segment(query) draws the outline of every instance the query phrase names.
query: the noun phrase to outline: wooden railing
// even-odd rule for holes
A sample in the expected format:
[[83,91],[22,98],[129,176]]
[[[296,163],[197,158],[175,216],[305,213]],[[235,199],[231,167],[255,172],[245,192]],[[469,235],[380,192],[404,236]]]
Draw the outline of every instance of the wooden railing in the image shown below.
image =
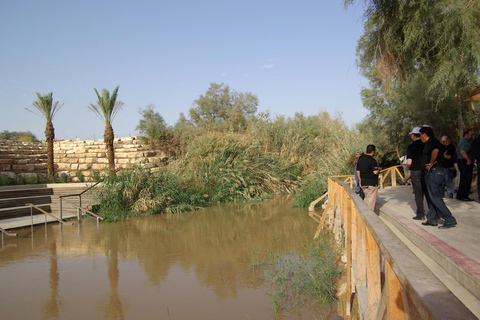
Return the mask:
[[[388,177],[392,178],[391,179],[391,186],[396,186],[397,184],[397,174],[400,179],[404,179],[404,175],[400,172],[399,168],[403,166],[401,165],[396,165],[380,171],[379,176],[379,186],[382,190],[385,186],[385,181],[386,183]],[[350,186],[353,190],[355,184],[354,179],[354,175],[336,175],[331,177],[331,178],[335,178],[344,182]]]
[[[319,224],[314,238],[318,237],[325,225],[329,225],[335,234],[341,241],[346,253],[346,294],[343,303],[347,317],[351,312],[351,303],[353,296],[358,301],[360,319],[477,319],[405,245],[344,181],[334,178],[328,178],[328,202],[321,216],[315,213],[313,206],[310,214]],[[390,170],[390,174],[394,175],[396,171]]]

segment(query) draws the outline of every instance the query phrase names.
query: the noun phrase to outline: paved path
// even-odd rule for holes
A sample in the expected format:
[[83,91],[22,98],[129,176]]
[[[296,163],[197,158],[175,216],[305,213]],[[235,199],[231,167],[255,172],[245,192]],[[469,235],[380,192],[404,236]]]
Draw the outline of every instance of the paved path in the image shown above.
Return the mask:
[[[415,214],[415,206],[414,197],[411,186],[398,186],[379,190],[376,208],[381,218],[385,220],[394,227],[411,242],[412,247],[417,247],[413,251],[418,248],[422,253],[446,271],[447,275],[465,287],[472,296],[459,300],[472,300],[473,311],[480,319],[480,203],[459,201],[455,199],[445,199],[445,203],[456,219],[458,224],[455,228],[441,229],[431,226],[423,226],[420,221],[411,219]],[[432,270],[440,280],[447,277],[437,270]],[[471,198],[477,199],[476,194],[470,194]]]

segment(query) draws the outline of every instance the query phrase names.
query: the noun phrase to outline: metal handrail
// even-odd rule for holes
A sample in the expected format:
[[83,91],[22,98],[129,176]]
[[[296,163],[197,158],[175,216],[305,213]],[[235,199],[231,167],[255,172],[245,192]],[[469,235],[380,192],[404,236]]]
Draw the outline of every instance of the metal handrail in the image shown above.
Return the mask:
[[34,208],[41,212],[45,215],[45,224],[47,224],[47,215],[56,220],[60,223],[66,225],[72,225],[75,223],[68,223],[50,213],[35,205],[30,203],[26,203],[25,206],[29,206],[31,210],[32,226],[33,228],[33,208]]
[[7,236],[18,236],[18,234],[16,233],[11,233],[4,229],[0,227],[0,231],[2,234],[2,249],[4,245],[4,233]]
[[62,202],[63,198],[75,196],[78,196],[79,198],[79,202],[78,206],[81,207],[82,204],[81,197],[83,194],[89,191],[101,183],[107,178],[113,175],[117,175],[115,174],[121,169],[116,169],[115,172],[105,177],[99,181],[89,187],[83,191],[79,193],[72,194],[62,195],[59,196],[59,205],[60,215],[61,219],[63,215],[63,210]]
[[82,210],[87,213],[97,218],[97,223],[99,219],[104,220],[104,218],[90,211],[75,204],[74,203],[64,199],[64,201],[72,205],[76,208],[77,208],[77,219],[80,220],[80,215],[79,211]]

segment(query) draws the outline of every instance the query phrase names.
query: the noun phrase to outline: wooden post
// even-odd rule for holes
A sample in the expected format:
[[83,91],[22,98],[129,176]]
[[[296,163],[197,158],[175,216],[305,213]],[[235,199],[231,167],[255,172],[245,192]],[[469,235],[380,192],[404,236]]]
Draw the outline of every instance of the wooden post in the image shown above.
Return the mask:
[[381,285],[380,262],[380,251],[378,246],[376,242],[368,228],[365,228],[366,241],[367,259],[367,285],[368,299],[369,319],[374,320],[377,313],[378,305],[380,300],[381,294]]
[[396,176],[396,167],[391,167],[391,172],[392,186],[396,186],[397,185]]
[[357,214],[357,254],[356,252],[357,259],[356,272],[357,274],[356,279],[356,283],[357,287],[360,286],[366,286],[366,247],[365,230],[365,226],[360,214]]
[[346,207],[346,233],[347,243],[346,247],[347,259],[346,292],[346,316],[350,315],[351,307],[352,283],[351,285],[352,279],[352,232],[352,200],[348,199]]
[[385,258],[386,280],[386,285],[388,300],[387,315],[389,320],[406,320],[405,305],[406,302],[403,299],[401,291],[403,290],[399,281],[388,260]]
[[[359,215],[358,211],[355,205],[354,207],[352,201],[352,211],[351,230],[352,228],[351,237],[351,245],[352,249],[351,251],[352,267],[357,261],[357,248],[358,244],[357,235],[357,218]],[[356,292],[355,288],[356,284],[356,277],[352,277],[351,282],[351,288],[352,292]]]

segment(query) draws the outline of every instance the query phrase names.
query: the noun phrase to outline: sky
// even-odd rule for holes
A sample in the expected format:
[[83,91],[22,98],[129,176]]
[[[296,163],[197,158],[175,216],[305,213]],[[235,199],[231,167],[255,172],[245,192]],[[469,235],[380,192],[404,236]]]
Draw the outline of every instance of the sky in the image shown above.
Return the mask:
[[53,91],[53,100],[64,104],[53,120],[56,139],[90,140],[103,138],[104,124],[87,106],[96,102],[95,88],[100,92],[104,87],[111,92],[119,85],[118,98],[125,104],[112,123],[117,138],[140,135],[135,129],[140,119],[139,109],[151,104],[170,126],[178,121],[180,113],[188,114],[193,102],[208,90],[210,83],[224,83],[237,92],[250,92],[257,95],[259,101],[258,112],[269,111],[271,115],[293,116],[298,111],[307,116],[326,111],[333,116],[340,113],[347,125],[361,121],[367,114],[361,103],[360,90],[369,83],[359,73],[356,63],[356,51],[357,41],[363,32],[362,5],[355,5],[345,10],[341,0],[243,0],[195,0],[135,0],[97,1],[83,0],[0,0],[0,131],[31,131],[40,139],[44,139],[45,119],[28,111],[36,99],[36,91],[42,95]]

